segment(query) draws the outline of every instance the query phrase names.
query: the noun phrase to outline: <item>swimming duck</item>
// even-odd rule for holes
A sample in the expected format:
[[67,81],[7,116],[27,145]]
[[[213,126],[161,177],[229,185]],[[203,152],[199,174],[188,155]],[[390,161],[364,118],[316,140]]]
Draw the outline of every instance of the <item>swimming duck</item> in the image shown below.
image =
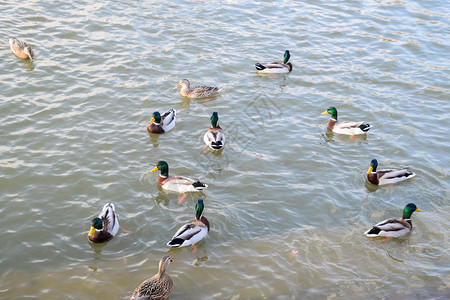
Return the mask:
[[412,230],[412,223],[410,218],[413,212],[416,211],[420,212],[422,210],[418,208],[414,203],[410,203],[405,206],[402,217],[399,219],[388,219],[381,222],[377,224],[370,229],[365,232],[365,235],[369,237],[399,237],[404,235]]
[[9,41],[11,49],[11,50],[18,58],[23,59],[28,59],[32,60],[34,56],[34,52],[29,45],[25,42],[13,37]]
[[369,182],[375,185],[382,185],[393,184],[414,177],[416,174],[412,172],[407,168],[401,169],[389,169],[381,170],[377,171],[378,163],[376,159],[373,159],[370,164],[369,170],[367,172],[367,178]]
[[150,119],[150,123],[147,127],[147,130],[151,133],[161,134],[167,132],[171,130],[175,127],[176,117],[176,110],[172,109],[169,109],[169,110],[165,112],[161,115],[158,111],[154,112],[151,121]]
[[287,73],[291,72],[293,68],[292,63],[288,62],[290,58],[290,54],[289,50],[286,50],[284,54],[284,59],[283,63],[278,62],[266,63],[256,63],[255,66],[257,70],[257,72],[262,73]]
[[168,256],[163,256],[159,263],[159,270],[157,274],[152,277],[147,279],[140,284],[134,291],[129,300],[165,300],[169,295],[173,287],[173,281],[171,277],[166,272],[167,266],[174,261]]
[[219,88],[214,86],[196,86],[191,89],[190,87],[190,83],[188,79],[182,79],[176,87],[176,88],[180,88],[181,86],[180,94],[185,97],[192,98],[208,98],[213,96],[219,92]]
[[204,135],[204,141],[207,146],[211,149],[214,150],[218,150],[222,149],[225,143],[225,136],[222,131],[221,127],[217,124],[218,120],[218,113],[214,111],[210,119],[211,121],[211,126],[208,130]]
[[209,186],[201,182],[197,180],[197,181],[185,177],[179,176],[169,176],[169,167],[166,161],[159,161],[157,164],[150,172],[154,172],[155,171],[160,170],[160,174],[158,178],[158,183],[163,189],[180,193],[201,191]]
[[199,199],[195,207],[196,216],[192,223],[183,225],[175,234],[172,238],[167,244],[167,246],[172,247],[183,247],[187,246],[194,245],[206,237],[210,229],[210,225],[208,220],[202,214],[204,207],[203,200]]
[[118,219],[115,213],[115,207],[113,203],[108,203],[104,205],[101,213],[97,217],[92,220],[92,225],[88,235],[89,240],[94,243],[102,243],[108,241],[114,237],[117,233],[119,229],[119,224]]
[[363,124],[363,122],[338,122],[337,117],[338,113],[336,107],[330,107],[325,111],[321,114],[331,114],[328,124],[328,128],[334,132],[339,134],[354,135],[364,134],[372,127],[368,124]]

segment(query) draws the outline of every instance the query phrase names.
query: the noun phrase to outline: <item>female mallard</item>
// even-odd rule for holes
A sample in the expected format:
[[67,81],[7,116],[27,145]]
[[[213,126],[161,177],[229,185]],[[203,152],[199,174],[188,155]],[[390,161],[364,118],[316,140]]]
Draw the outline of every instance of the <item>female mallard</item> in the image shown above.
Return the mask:
[[169,109],[169,110],[165,112],[161,115],[158,111],[154,112],[151,121],[150,119],[150,123],[147,127],[147,130],[151,133],[161,134],[171,130],[175,127],[176,117],[176,110],[172,109]]
[[417,208],[415,204],[410,203],[405,206],[403,213],[403,216],[399,219],[388,219],[381,222],[377,224],[373,227],[365,232],[365,235],[369,237],[399,237],[404,235],[412,230],[411,214],[415,211],[421,211],[421,209]]
[[414,177],[416,174],[412,172],[407,168],[401,169],[391,169],[381,170],[377,171],[378,163],[376,159],[373,159],[370,164],[369,170],[367,172],[367,178],[369,182],[375,185],[381,185],[392,184]]
[[155,172],[153,171],[161,170],[158,179],[158,183],[163,189],[171,191],[183,193],[188,192],[193,192],[200,191],[208,187],[208,185],[201,182],[197,180],[197,181],[192,180],[192,179],[180,176],[169,176],[169,167],[166,161],[159,161],[157,164],[150,172]]
[[25,42],[13,37],[9,41],[11,49],[11,50],[18,58],[23,59],[28,59],[32,60],[34,56],[34,52],[29,45]]
[[278,62],[266,63],[256,63],[255,66],[257,70],[257,72],[262,73],[287,73],[291,72],[293,67],[291,63],[289,61],[290,57],[290,53],[287,49],[284,54],[284,59],[283,63]]
[[174,261],[168,256],[163,256],[159,263],[159,270],[157,274],[152,277],[147,279],[140,284],[134,291],[129,300],[139,300],[137,299],[146,300],[162,300],[166,299],[169,295],[173,287],[173,281],[170,276],[166,272],[167,266]]
[[172,238],[172,240],[167,243],[167,246],[172,247],[183,247],[187,246],[194,245],[201,240],[206,237],[210,229],[209,222],[206,217],[202,216],[204,205],[203,200],[199,199],[195,207],[196,217],[192,223],[186,224],[181,227],[175,234]]
[[364,134],[372,127],[368,124],[363,124],[363,122],[338,122],[337,117],[338,113],[336,107],[330,107],[325,111],[321,114],[331,114],[328,124],[328,129],[334,132],[339,134],[354,135]]
[[88,235],[89,240],[94,243],[102,243],[108,241],[114,237],[117,233],[119,229],[119,224],[118,219],[115,213],[115,207],[113,203],[108,203],[104,205],[104,206],[102,211],[97,218],[92,219],[92,225]]
[[217,124],[218,120],[218,113],[214,111],[210,119],[211,121],[211,126],[205,134],[204,137],[204,141],[207,146],[211,149],[214,150],[218,150],[222,149],[225,143],[225,136],[222,131],[221,127]]
[[176,87],[176,88],[180,88],[181,86],[180,94],[185,97],[192,98],[208,98],[213,96],[219,92],[219,88],[214,86],[199,86],[193,87],[191,90],[190,85],[190,83],[188,79],[182,79]]

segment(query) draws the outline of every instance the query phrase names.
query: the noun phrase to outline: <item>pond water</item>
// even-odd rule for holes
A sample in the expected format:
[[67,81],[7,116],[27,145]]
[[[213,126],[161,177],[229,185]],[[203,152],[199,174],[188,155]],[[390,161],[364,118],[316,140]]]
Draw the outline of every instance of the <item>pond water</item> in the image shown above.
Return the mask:
[[[156,273],[161,256],[168,254],[175,260],[167,269],[175,284],[169,299],[441,299],[450,297],[449,254],[449,99],[449,5],[443,1],[167,1],[31,1],[1,2],[0,91],[1,152],[0,165],[0,299],[128,299],[136,285]],[[204,215],[210,220],[211,232],[194,253],[192,248],[170,249],[165,245],[180,226],[194,219],[194,207],[199,197],[205,201]],[[178,203],[179,194],[166,192],[157,187],[157,172],[149,173],[158,160],[168,161],[171,174],[199,179],[210,186],[201,193],[189,193],[183,203]],[[378,222],[391,217],[399,218],[405,205],[411,201],[423,210],[412,215],[413,231],[400,239],[368,239],[363,232]],[[120,230],[116,237],[105,245],[91,245],[87,238],[90,222],[108,201],[115,204],[120,223],[130,234]],[[395,185],[377,188],[365,182],[371,159],[376,158],[381,169],[409,166],[418,176]],[[336,106],[341,121],[365,121],[373,126],[366,135],[352,138],[327,132],[328,117],[320,114],[330,106]],[[223,90],[209,101],[183,98],[175,87],[182,78],[190,79],[192,85],[218,85]],[[204,148],[203,137],[215,110],[228,141],[223,151],[215,154]],[[176,129],[159,136],[151,135],[145,130],[153,112],[177,109]],[[257,75],[254,63],[282,60],[284,50],[290,50],[293,72],[283,75]],[[8,39],[15,36],[28,42],[36,53],[34,62],[19,60],[9,50]]]

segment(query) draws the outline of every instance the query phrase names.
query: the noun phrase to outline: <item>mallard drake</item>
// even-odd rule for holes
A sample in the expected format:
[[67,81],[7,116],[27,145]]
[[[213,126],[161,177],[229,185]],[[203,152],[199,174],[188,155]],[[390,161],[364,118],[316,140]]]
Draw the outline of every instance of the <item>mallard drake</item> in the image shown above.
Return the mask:
[[28,59],[32,60],[34,56],[34,52],[29,45],[25,42],[13,37],[9,41],[11,50],[18,58],[23,59]]
[[180,94],[185,97],[192,98],[208,98],[213,96],[219,92],[219,88],[214,86],[196,86],[191,89],[190,87],[190,83],[188,79],[182,79],[176,87],[176,88],[180,88],[181,86]]
[[210,119],[211,121],[211,126],[208,130],[204,135],[204,141],[205,143],[210,149],[215,150],[219,150],[223,148],[226,140],[225,136],[222,131],[221,127],[217,124],[219,118],[218,117],[218,113],[214,111]]
[[377,224],[370,229],[365,232],[365,235],[369,237],[378,237],[376,236],[385,237],[399,237],[404,235],[412,230],[412,223],[410,218],[413,212],[416,211],[420,212],[422,210],[418,208],[414,203],[410,203],[405,206],[402,217],[399,219],[388,219],[381,222]]
[[119,224],[118,219],[115,213],[115,207],[113,203],[108,203],[104,205],[101,213],[97,217],[92,220],[92,225],[88,235],[89,240],[94,243],[102,243],[108,241],[114,237],[117,233],[119,229]]
[[363,122],[338,122],[337,115],[338,115],[336,107],[330,107],[325,111],[321,114],[331,114],[328,124],[328,129],[336,133],[340,134],[353,135],[357,135],[364,134],[372,127],[368,124],[363,124]]
[[412,172],[407,168],[401,169],[389,169],[381,170],[377,171],[378,163],[376,159],[373,159],[370,164],[369,170],[367,172],[367,178],[369,182],[375,185],[382,185],[393,184],[414,177],[416,174]]
[[165,300],[169,295],[173,287],[173,281],[171,277],[166,272],[167,266],[174,261],[168,256],[163,256],[159,263],[159,270],[157,274],[152,277],[147,279],[140,284],[134,291],[129,300]]
[[290,57],[290,53],[287,49],[284,54],[284,58],[283,63],[278,62],[266,63],[256,63],[255,66],[257,70],[257,72],[262,73],[288,73],[292,71],[293,67],[291,63],[289,61]]
[[172,109],[169,109],[161,115],[158,111],[154,112],[152,118],[149,123],[151,123],[147,126],[147,130],[151,133],[161,134],[171,130],[175,127],[176,117],[176,110]]
[[183,225],[175,234],[172,238],[167,244],[167,246],[172,247],[183,247],[187,246],[194,245],[206,237],[210,229],[210,225],[208,220],[202,214],[204,207],[203,200],[199,199],[195,207],[195,211],[196,215],[195,219],[191,223]]
[[197,181],[185,177],[179,176],[169,176],[169,167],[166,161],[159,161],[157,164],[150,172],[155,172],[153,171],[161,170],[158,179],[158,183],[163,189],[180,193],[201,191],[209,186],[201,182],[197,180]]

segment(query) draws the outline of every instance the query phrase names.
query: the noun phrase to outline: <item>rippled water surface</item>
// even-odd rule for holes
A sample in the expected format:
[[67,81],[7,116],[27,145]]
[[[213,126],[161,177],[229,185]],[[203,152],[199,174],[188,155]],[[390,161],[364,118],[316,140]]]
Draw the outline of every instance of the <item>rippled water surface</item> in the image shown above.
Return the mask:
[[[446,1],[168,1],[0,1],[0,122],[1,126],[0,163],[0,299],[128,299],[137,284],[156,273],[160,257],[168,253],[174,260],[168,270],[175,283],[170,299],[442,299],[450,297],[449,230],[449,100],[449,7]],[[165,245],[179,226],[194,219],[194,205],[199,197],[205,200],[205,215],[211,223],[211,231],[195,252],[190,248],[169,250]],[[161,191],[156,184],[157,174],[148,172],[161,158],[169,163],[171,173],[200,179],[210,185],[203,193],[188,195],[183,203],[178,203],[178,194]],[[413,214],[414,231],[402,238],[389,240],[366,238],[363,233],[372,225],[389,217],[399,217],[407,202],[413,202],[423,211]],[[122,231],[106,245],[91,245],[87,239],[90,221],[107,202],[114,202],[122,226],[132,233]],[[378,188],[366,183],[366,172],[371,159],[377,158],[381,168],[409,166],[418,176],[394,186]],[[330,106],[337,107],[341,121],[365,121],[374,126],[365,137],[350,138],[326,132],[327,117],[320,113]],[[183,99],[175,87],[181,78],[190,78],[192,85],[219,85],[223,92],[208,101]],[[145,131],[153,110],[177,109],[177,129],[158,137]],[[227,144],[220,154],[204,149],[202,137],[210,123],[211,112],[219,112],[219,122],[227,136]],[[261,76],[254,71],[255,62],[281,60],[285,49],[290,50],[294,69],[289,75]],[[36,52],[34,62],[20,61],[9,51],[8,38],[14,35],[28,42]]]

